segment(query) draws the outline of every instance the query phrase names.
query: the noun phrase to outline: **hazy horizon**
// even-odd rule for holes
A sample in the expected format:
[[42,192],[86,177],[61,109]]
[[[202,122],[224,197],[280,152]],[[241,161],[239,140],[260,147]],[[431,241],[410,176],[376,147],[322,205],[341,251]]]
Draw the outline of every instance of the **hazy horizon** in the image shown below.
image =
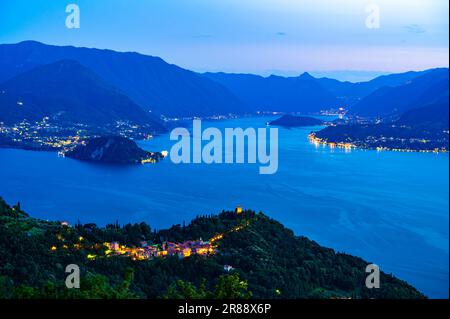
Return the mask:
[[[360,82],[369,81],[379,76],[400,73],[402,72],[397,72],[366,70],[303,70],[297,71],[269,70],[258,73],[254,72],[236,71],[228,71],[219,69],[205,70],[197,70],[191,69],[178,65],[180,67],[199,73],[205,73],[209,72],[216,73],[220,72],[234,74],[247,74],[258,75],[264,77],[268,77],[272,75],[286,77],[294,77],[299,76],[305,72],[310,74],[316,78],[325,78],[323,77],[334,79],[341,81],[346,81],[355,83]],[[146,54],[135,51],[124,51],[114,50],[107,48],[103,48],[80,46],[76,46],[74,47],[93,49],[106,50],[110,50],[121,53],[136,53],[154,57],[158,57],[170,64],[176,64],[168,61],[163,57],[150,54]],[[31,39],[25,40],[13,43],[0,43],[0,45],[4,44],[7,45],[30,41],[41,43],[45,45],[58,46],[74,46],[69,44],[64,44],[58,45],[50,43],[46,43]],[[429,68],[423,69],[405,70],[404,72],[411,71],[421,72]],[[436,66],[436,68],[448,68],[448,66]]]
[[[134,51],[148,55],[159,56],[169,63],[197,72],[216,71],[239,73],[291,75],[309,72],[343,80],[362,81],[383,74],[448,66],[448,1],[442,0],[423,1],[419,0],[379,1],[340,0],[331,2],[323,0],[305,0],[300,2],[291,0],[243,1],[234,0],[210,2],[203,0],[193,0],[188,3],[177,0],[158,2],[135,0],[132,5],[123,0],[75,1],[18,1],[0,3],[0,43],[15,43],[30,39],[49,44],[104,48],[120,51]],[[66,7],[70,2],[78,5],[80,12],[80,28],[70,29],[66,27]],[[377,12],[377,25],[368,24],[368,19],[373,13],[373,3]]]

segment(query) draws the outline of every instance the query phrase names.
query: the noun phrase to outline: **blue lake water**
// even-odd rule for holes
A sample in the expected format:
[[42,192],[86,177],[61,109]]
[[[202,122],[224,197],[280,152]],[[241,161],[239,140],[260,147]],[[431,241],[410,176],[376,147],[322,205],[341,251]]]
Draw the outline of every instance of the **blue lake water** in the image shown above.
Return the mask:
[[[311,145],[306,136],[314,128],[285,129],[279,128],[279,169],[275,175],[258,175],[258,164],[213,165],[199,164],[173,164],[168,158],[154,165],[119,166],[94,164],[58,157],[55,153],[0,149],[0,195],[10,203],[20,201],[26,211],[38,218],[100,223],[147,221],[152,227],[161,228],[189,220],[199,214],[215,213],[225,209],[233,209],[237,205],[263,212],[279,221],[299,235],[304,235],[325,246],[356,255],[379,265],[381,269],[409,282],[430,297],[448,298],[449,281],[448,247],[449,239],[449,154],[382,152],[359,150],[347,151]],[[214,122],[207,124],[219,127],[264,127],[267,118],[246,118]],[[149,141],[138,142],[141,146],[150,150],[169,150],[173,143],[166,134]]]

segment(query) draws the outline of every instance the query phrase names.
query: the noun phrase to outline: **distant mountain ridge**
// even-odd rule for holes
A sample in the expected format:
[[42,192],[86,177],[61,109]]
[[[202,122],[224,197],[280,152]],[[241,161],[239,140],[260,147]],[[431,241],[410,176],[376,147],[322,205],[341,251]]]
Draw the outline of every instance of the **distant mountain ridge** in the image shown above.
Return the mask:
[[334,79],[326,78],[319,78],[318,80],[320,84],[330,92],[336,96],[336,97],[342,104],[350,107],[356,104],[366,96],[383,87],[393,87],[403,85],[407,83],[413,79],[430,71],[429,69],[424,71],[410,71],[402,73],[392,74],[380,76],[368,81],[354,83],[346,81],[342,82]]
[[339,107],[351,108],[369,95],[383,88],[401,86],[416,78],[433,71],[432,69],[423,71],[411,71],[403,73],[380,76],[369,81],[356,83],[346,82],[328,78],[315,78],[306,72],[297,77],[284,77],[272,75],[268,77],[249,74],[209,73],[204,73],[204,75],[218,82],[226,87],[255,111],[266,111],[297,112],[306,114]]
[[335,108],[339,106],[338,100],[313,77],[308,73],[304,73],[297,77],[284,77],[273,75],[265,77],[249,74],[206,73],[205,76],[225,86],[252,109],[252,111],[273,111],[288,112],[315,113],[325,109]]
[[37,66],[54,62],[65,59],[75,60],[96,73],[107,82],[121,90],[137,104],[147,111],[172,117],[193,116],[206,116],[231,113],[240,114],[246,111],[245,105],[223,86],[194,72],[167,63],[159,57],[148,56],[132,52],[119,52],[108,50],[81,48],[70,46],[52,46],[33,41],[27,41],[16,44],[6,44],[0,45],[0,83]]
[[[400,115],[406,111],[448,99],[448,68],[413,71],[382,76],[366,82],[352,83],[326,78],[315,78],[306,72],[297,77],[285,77],[273,75],[266,77],[249,74],[207,73],[202,74],[187,70],[166,62],[158,57],[144,55],[133,52],[119,52],[108,50],[48,45],[33,41],[26,41],[16,44],[0,44],[0,85],[8,80],[42,65],[50,64],[63,60],[74,60],[94,73],[106,83],[128,98],[147,113],[169,117],[203,117],[234,114],[238,115],[255,113],[259,111],[307,114],[316,114],[322,111],[343,107],[350,110],[349,115],[386,117],[384,116]],[[447,78],[441,77],[445,73]]]

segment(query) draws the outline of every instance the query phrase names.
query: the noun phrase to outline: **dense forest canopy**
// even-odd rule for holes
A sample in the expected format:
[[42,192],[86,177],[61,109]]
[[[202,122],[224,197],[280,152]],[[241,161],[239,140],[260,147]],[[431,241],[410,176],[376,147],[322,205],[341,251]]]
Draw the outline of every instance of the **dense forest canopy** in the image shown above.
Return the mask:
[[[381,273],[381,288],[368,290],[365,285],[367,261],[323,247],[305,237],[295,236],[292,231],[262,213],[245,210],[237,212],[223,211],[219,215],[199,216],[186,225],[175,225],[165,230],[154,230],[146,223],[120,225],[116,222],[102,227],[92,224],[70,226],[63,222],[51,222],[32,218],[20,208],[20,204],[11,207],[0,198],[0,298],[7,298],[327,298],[425,298],[415,288],[389,274]],[[118,242],[125,247],[140,247],[144,243],[158,247],[171,243],[201,240],[212,242],[213,238],[218,238],[214,243],[214,251],[205,255],[195,254],[188,257],[172,255],[136,260],[124,255],[107,254],[107,248],[104,243]],[[65,285],[65,267],[70,264],[79,265],[81,273],[81,289],[67,289]]]

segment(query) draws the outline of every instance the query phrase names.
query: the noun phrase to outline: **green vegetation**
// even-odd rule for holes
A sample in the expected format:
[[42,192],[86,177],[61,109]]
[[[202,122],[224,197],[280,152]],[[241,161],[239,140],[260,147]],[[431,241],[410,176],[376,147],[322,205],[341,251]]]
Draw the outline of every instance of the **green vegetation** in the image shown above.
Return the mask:
[[178,280],[169,286],[167,293],[163,295],[163,299],[247,299],[251,297],[252,293],[248,291],[248,284],[246,281],[242,281],[237,273],[229,275],[224,275],[220,276],[218,282],[213,291],[206,291],[206,282],[204,278],[198,288],[190,282],[186,282],[182,280]]
[[[68,226],[58,222],[48,222],[33,218],[22,211],[19,204],[10,207],[0,197],[0,298],[206,298],[424,298],[422,294],[405,282],[387,274],[381,273],[381,289],[369,289],[365,287],[365,269],[368,263],[357,257],[334,252],[304,237],[294,236],[293,232],[263,214],[247,210],[239,214],[224,211],[217,215],[196,217],[189,225],[176,225],[166,230],[153,231],[146,223],[122,225],[112,224],[101,227],[92,224]],[[175,255],[135,261],[125,256],[106,256],[104,242],[116,241],[128,246],[140,246],[142,240],[155,245],[166,241],[181,242],[190,239],[211,238],[218,234],[225,234],[218,241],[217,252],[212,255],[192,255],[183,259]],[[81,274],[81,289],[65,289],[65,267],[70,264],[78,264]],[[87,256],[94,254],[99,257],[92,259]],[[225,264],[233,267],[224,270]]]

